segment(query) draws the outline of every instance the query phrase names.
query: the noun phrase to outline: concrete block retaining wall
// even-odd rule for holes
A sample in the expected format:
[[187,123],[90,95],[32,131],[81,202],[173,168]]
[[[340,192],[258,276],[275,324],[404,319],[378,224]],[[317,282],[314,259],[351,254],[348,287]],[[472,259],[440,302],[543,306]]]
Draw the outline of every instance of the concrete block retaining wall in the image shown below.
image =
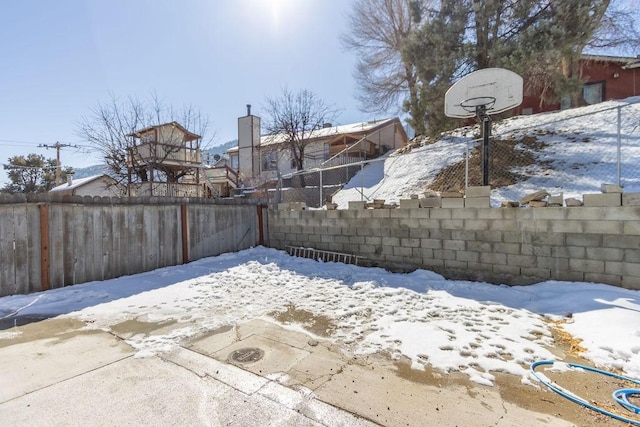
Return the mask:
[[427,269],[443,274],[446,278],[483,281],[513,285],[529,284],[549,280],[599,282],[632,289],[640,289],[640,207],[634,206],[615,207],[499,208],[471,208],[457,209],[441,208],[375,209],[319,211],[269,211],[269,245],[283,250],[287,245],[302,246],[363,256],[372,264],[395,270]]

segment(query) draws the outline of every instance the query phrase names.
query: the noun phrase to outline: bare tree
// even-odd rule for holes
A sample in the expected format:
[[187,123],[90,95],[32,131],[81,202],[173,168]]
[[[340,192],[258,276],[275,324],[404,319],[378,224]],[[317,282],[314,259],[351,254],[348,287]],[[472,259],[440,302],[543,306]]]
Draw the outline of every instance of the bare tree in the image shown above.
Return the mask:
[[[208,118],[200,113],[198,109],[190,105],[177,109],[168,105],[154,93],[147,102],[131,97],[121,100],[112,94],[108,102],[98,104],[90,110],[90,115],[82,117],[78,125],[77,133],[101,153],[110,175],[120,182],[125,182],[131,177],[136,181],[145,182],[153,179],[147,163],[140,162],[140,157],[136,154],[134,140],[131,136],[135,131],[152,126],[175,121],[210,142],[213,137],[207,135],[210,123]],[[154,169],[154,174],[163,174],[167,182],[176,182],[185,172],[177,172],[169,170]],[[181,147],[168,147],[158,159],[159,163]]]
[[468,72],[487,67],[505,67],[522,74],[530,84],[530,89],[542,94],[546,101],[570,94],[575,98],[581,88],[580,73],[581,55],[585,48],[621,48],[636,49],[640,46],[637,27],[639,21],[637,8],[625,8],[622,0],[356,0],[350,19],[349,33],[343,39],[344,45],[360,56],[355,73],[361,101],[372,109],[385,109],[403,98],[405,111],[411,115],[409,121],[419,135],[427,130],[434,134],[452,124],[441,114],[442,99],[449,84]]
[[407,94],[411,104],[417,100],[417,81],[412,65],[403,59],[402,50],[411,32],[413,23],[410,14],[410,0],[358,0],[354,4],[348,19],[349,29],[341,38],[343,46],[352,51],[359,57],[354,74],[359,90],[357,95],[363,111],[381,113],[391,110],[399,111]]
[[600,20],[599,24],[590,40],[586,44],[586,49],[601,51],[609,51],[613,50],[635,56],[640,48],[640,8],[636,7],[629,7],[633,3],[612,0]]
[[303,170],[304,166],[305,152],[307,145],[311,142],[315,132],[322,128],[327,123],[332,123],[337,116],[337,110],[333,109],[314,93],[305,89],[294,94],[285,87],[280,97],[274,98],[268,98],[264,107],[268,116],[264,127],[275,143],[279,143],[282,149],[288,152],[295,164],[298,171]]
[[148,181],[148,170],[141,165],[135,163],[135,159],[130,160],[134,163],[128,164],[127,159],[133,140],[129,135],[144,126],[145,121],[143,104],[137,99],[130,97],[123,101],[119,100],[112,94],[110,100],[104,104],[100,102],[90,110],[91,114],[83,117],[78,125],[78,135],[100,152],[110,175],[122,182],[126,182],[130,172],[134,173],[139,181]]

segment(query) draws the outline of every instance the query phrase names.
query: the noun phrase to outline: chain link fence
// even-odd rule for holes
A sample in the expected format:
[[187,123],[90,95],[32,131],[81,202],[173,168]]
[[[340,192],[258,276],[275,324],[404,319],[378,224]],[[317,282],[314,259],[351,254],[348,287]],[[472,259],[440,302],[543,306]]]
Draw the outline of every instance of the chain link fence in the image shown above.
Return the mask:
[[[545,190],[551,194],[582,199],[583,194],[600,192],[601,184],[616,184],[622,186],[624,192],[640,192],[640,98],[635,103],[611,102],[583,108],[533,116],[519,116],[493,123],[489,145],[488,180],[492,190],[491,194],[492,204],[498,205],[505,200],[519,200],[522,196],[540,190]],[[308,207],[322,207],[328,202],[336,203],[339,208],[346,208],[349,200],[367,201],[382,200],[391,203],[431,190],[438,192],[451,191],[463,191],[469,186],[483,185],[482,157],[483,140],[476,125],[459,129],[435,140],[418,136],[402,149],[375,159],[331,167],[323,166],[282,177],[276,189],[276,200],[283,202],[305,202]]]

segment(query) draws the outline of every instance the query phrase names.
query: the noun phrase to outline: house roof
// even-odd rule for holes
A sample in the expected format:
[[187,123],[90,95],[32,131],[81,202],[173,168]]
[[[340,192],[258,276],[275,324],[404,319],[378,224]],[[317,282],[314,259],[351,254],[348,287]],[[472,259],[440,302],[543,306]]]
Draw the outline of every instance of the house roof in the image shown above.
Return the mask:
[[640,68],[640,59],[636,59],[636,61],[627,64],[622,67],[624,69],[629,69]]
[[51,189],[50,192],[55,192],[69,190],[78,188],[89,183],[97,180],[103,177],[110,179],[113,179],[104,173],[99,175],[95,175],[83,178],[75,179],[72,180],[71,183],[65,183],[57,186]]
[[[356,135],[360,137],[369,132],[386,126],[394,122],[401,123],[397,117],[383,119],[350,124],[327,127],[315,130],[311,133],[308,139],[322,139],[345,135]],[[286,142],[289,138],[287,134],[282,133],[273,135],[261,135],[260,146],[266,146],[278,144]],[[237,151],[239,147],[235,146],[225,151],[229,153]]]
[[603,55],[583,54],[580,58],[591,61],[604,62],[610,62],[626,64],[640,63],[640,58],[636,57],[617,56]]
[[138,130],[126,136],[131,136],[139,138],[142,134],[146,133],[151,130],[167,126],[171,126],[176,127],[185,134],[185,140],[190,141],[201,138],[201,136],[196,134],[189,131],[177,122],[173,121],[157,125],[149,126],[143,129]]

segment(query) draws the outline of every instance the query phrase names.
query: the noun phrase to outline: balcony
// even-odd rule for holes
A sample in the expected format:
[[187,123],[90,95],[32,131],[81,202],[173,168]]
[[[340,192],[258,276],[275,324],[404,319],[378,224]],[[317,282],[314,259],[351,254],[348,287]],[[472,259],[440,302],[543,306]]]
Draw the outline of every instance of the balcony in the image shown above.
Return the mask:
[[[155,167],[176,168],[181,168],[198,167],[201,163],[201,153],[200,149],[170,144],[164,144],[153,141],[147,141],[131,148],[131,152],[135,153],[135,158],[138,164],[151,164]],[[131,158],[129,158],[129,164],[131,164]]]
[[366,135],[358,141],[343,144],[337,143],[331,144],[330,149],[331,157],[322,163],[321,167],[326,168],[346,165],[359,162],[377,157],[379,148],[377,145],[368,140]]
[[131,196],[144,197],[154,196],[159,197],[206,197],[203,185],[195,183],[170,183],[148,182],[142,183],[133,183],[129,184]]
[[228,197],[233,189],[237,188],[238,182],[238,172],[227,166],[223,166],[221,167],[216,167],[205,169],[203,170],[204,180],[215,195],[223,197]]

